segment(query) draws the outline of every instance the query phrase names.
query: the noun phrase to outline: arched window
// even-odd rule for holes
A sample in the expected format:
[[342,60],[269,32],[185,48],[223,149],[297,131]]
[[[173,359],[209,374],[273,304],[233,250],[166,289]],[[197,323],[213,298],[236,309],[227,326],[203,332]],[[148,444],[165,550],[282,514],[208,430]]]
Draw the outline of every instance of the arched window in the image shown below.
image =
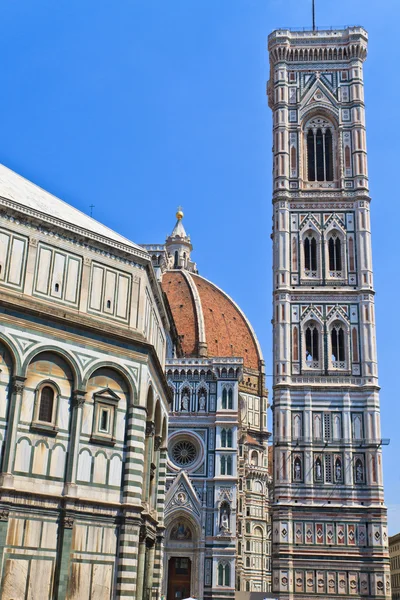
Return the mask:
[[304,240],[303,246],[304,252],[304,267],[307,276],[311,276],[310,270],[311,271],[317,272],[317,242],[315,237],[310,230]]
[[230,586],[231,573],[230,564],[226,564],[225,567],[225,586]]
[[331,354],[332,366],[342,368],[346,367],[344,363],[346,359],[345,354],[345,338],[343,326],[339,322],[333,325],[331,332]]
[[[250,557],[246,557],[246,567],[248,567],[249,569],[250,565]],[[250,547],[250,542],[249,545]]]
[[227,433],[225,429],[222,429],[221,432],[221,447],[226,447],[227,443]]
[[328,243],[329,263],[329,270],[335,272],[342,270],[341,243],[340,239],[335,232],[330,236]]
[[248,581],[246,581],[246,591],[249,592],[250,590],[250,582]]
[[223,586],[224,578],[224,566],[221,564],[219,564],[218,569],[218,585]]
[[54,395],[54,391],[52,387],[46,385],[41,389],[40,394],[38,420],[42,422],[48,423],[52,423],[53,419]]
[[225,475],[226,473],[226,457],[222,455],[220,464],[221,466],[221,475]]
[[178,268],[179,264],[179,256],[178,251],[175,251],[174,256],[174,267],[175,269]]
[[222,409],[227,409],[227,397],[228,395],[227,390],[225,387],[222,392]]
[[251,454],[251,464],[254,466],[258,466],[258,452],[254,450]]
[[305,341],[306,359],[306,363],[308,367],[318,368],[319,366],[320,355],[319,342],[319,331],[315,323],[311,322],[305,329]]
[[308,181],[328,182],[333,181],[333,135],[332,133],[333,127],[331,123],[322,117],[317,117],[310,120],[307,124],[305,129],[306,133],[307,159],[307,175]]
[[232,388],[229,388],[228,393],[228,409],[232,410],[233,408],[233,392]]
[[228,429],[226,439],[227,447],[231,448],[232,446],[232,430],[230,429]]
[[218,585],[221,586],[225,586],[229,587],[230,585],[231,573],[230,565],[221,563],[218,566]]
[[226,460],[226,474],[228,475],[232,475],[232,457],[230,456],[228,456]]

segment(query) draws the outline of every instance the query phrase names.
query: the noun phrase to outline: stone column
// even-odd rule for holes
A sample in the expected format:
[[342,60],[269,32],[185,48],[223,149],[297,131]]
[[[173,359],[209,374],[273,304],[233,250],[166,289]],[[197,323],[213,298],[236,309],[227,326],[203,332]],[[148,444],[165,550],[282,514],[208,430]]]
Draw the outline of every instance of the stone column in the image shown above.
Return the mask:
[[72,403],[72,410],[70,432],[70,450],[68,458],[67,467],[65,489],[65,495],[76,496],[76,481],[78,464],[79,452],[80,436],[81,430],[83,409],[85,402],[86,391],[80,390],[76,390],[73,392]]
[[146,434],[145,444],[144,465],[143,488],[142,501],[150,503],[149,492],[150,494],[150,473],[153,454],[153,447],[154,445],[153,440],[155,433],[155,423],[152,421],[147,421],[145,434]]
[[154,450],[153,461],[155,466],[154,473],[154,477],[151,484],[151,490],[150,509],[157,509],[157,504],[158,488],[160,473],[160,448],[162,439],[161,436],[156,435],[154,438]]
[[71,515],[66,514],[63,518],[60,519],[58,530],[57,557],[55,580],[55,600],[63,600],[67,599],[68,585],[70,577],[72,542],[74,521]]
[[157,598],[158,600],[161,596],[162,591],[161,591],[163,576],[163,566],[164,544],[164,532],[163,528],[157,528],[157,533],[155,549],[155,555],[153,575],[153,588],[157,588]]
[[134,405],[129,405],[126,420],[126,456],[124,468],[123,499],[124,503],[131,504],[141,505],[144,484],[145,454],[145,443],[146,411],[145,407]]
[[[4,571],[3,559],[4,557],[4,552],[6,544],[7,534],[8,528],[9,512],[9,508],[0,508],[0,567],[3,573]],[[0,576],[0,585],[1,583],[1,574]]]
[[148,539],[146,544],[147,550],[146,562],[145,585],[145,591],[144,595],[143,600],[152,600],[153,574],[154,570],[155,554],[155,541]]
[[143,526],[140,530],[139,539],[139,545],[138,556],[137,569],[136,592],[136,600],[144,600],[144,579],[146,556],[146,531]]
[[0,478],[0,485],[4,487],[13,487],[14,478],[12,474],[14,463],[17,441],[18,426],[24,387],[25,377],[17,376],[12,377],[12,392],[8,414],[8,425],[4,445],[4,452]]
[[128,598],[133,599],[137,597],[138,585],[138,577],[140,546],[139,540],[140,524],[140,517],[139,514],[136,518],[132,516],[126,517],[120,527],[120,531],[118,552],[117,573],[117,597],[122,600]]

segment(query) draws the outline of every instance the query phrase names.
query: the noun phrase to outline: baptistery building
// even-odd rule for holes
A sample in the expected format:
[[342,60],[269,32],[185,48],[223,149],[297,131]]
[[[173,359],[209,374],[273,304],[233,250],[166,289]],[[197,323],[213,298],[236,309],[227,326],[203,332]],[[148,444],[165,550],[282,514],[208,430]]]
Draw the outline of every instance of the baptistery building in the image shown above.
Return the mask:
[[0,574],[0,599],[29,598],[33,600],[96,600],[126,599],[147,600],[160,595],[168,414],[172,394],[165,377],[165,358],[171,334],[167,309],[147,251],[4,167],[0,166]]
[[214,284],[198,274],[196,265],[191,258],[192,245],[182,222],[183,213],[178,209],[176,225],[164,245],[144,245],[150,253],[164,293],[173,324],[171,339],[173,343],[166,361],[166,375],[173,400],[169,416],[167,487],[165,506],[165,538],[163,576],[163,592],[169,600],[178,600],[191,596],[208,599],[234,597],[235,592],[269,592],[271,585],[271,567],[270,480],[268,459],[267,396],[263,358],[257,338],[247,318],[231,298]]

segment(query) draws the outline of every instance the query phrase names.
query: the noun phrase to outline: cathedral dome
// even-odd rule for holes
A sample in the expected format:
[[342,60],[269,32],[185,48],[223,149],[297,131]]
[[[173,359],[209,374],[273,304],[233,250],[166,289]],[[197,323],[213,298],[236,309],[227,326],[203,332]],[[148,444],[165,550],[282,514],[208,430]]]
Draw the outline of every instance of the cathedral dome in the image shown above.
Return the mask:
[[162,278],[162,287],[168,299],[183,352],[185,357],[243,357],[245,369],[260,370],[260,363],[263,359],[259,344],[252,327],[243,313],[233,300],[224,292],[211,282],[197,274],[184,269],[173,269],[165,271]]

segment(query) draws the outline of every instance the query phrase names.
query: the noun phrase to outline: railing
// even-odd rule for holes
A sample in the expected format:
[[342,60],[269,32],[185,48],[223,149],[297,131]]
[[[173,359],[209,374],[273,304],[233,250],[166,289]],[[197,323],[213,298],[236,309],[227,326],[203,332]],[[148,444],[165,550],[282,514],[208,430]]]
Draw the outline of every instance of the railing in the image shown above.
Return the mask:
[[297,32],[328,31],[332,31],[352,29],[364,29],[364,27],[360,25],[342,25],[338,26],[331,25],[327,26],[316,26],[314,29],[312,26],[304,27],[280,27],[275,29],[278,31],[284,31],[288,30],[292,32]]

